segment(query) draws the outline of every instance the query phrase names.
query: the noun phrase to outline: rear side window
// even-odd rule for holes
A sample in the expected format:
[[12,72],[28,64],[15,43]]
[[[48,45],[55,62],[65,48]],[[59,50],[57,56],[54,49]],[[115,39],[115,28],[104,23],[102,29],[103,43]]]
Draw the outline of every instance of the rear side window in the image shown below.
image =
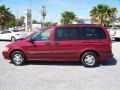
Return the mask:
[[101,28],[93,27],[83,27],[81,28],[81,32],[82,34],[81,39],[89,40],[96,39],[105,39],[106,38],[106,34],[105,33]]
[[101,28],[93,27],[65,27],[61,28],[57,28],[55,32],[55,39],[56,41],[71,40],[89,40],[98,39],[102,39],[106,38],[106,34],[105,33]]
[[79,31],[80,28],[69,27],[66,27],[62,28],[57,28],[55,32],[55,39],[56,41],[67,40],[75,40],[79,38],[77,36],[80,34]]

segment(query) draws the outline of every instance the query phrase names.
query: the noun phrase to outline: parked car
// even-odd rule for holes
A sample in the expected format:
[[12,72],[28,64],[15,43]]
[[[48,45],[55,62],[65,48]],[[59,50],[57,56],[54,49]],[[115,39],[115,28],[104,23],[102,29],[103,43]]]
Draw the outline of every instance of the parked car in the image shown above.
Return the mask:
[[109,30],[110,32],[111,39],[112,38],[116,40],[120,40],[120,28],[112,28]]
[[27,36],[27,33],[17,30],[4,30],[6,31],[2,31],[0,34],[0,40],[6,40],[17,41],[15,40],[19,39],[23,38]]
[[92,67],[96,65],[99,61],[103,61],[111,59],[113,55],[112,56],[111,45],[111,40],[108,31],[103,27],[97,25],[89,24],[78,24],[74,25],[68,25],[52,27],[53,28],[45,30],[42,32],[40,32],[40,30],[34,33],[22,40],[17,41],[6,46],[3,52],[3,55],[5,59],[11,59],[14,64],[17,65],[22,65],[27,61],[32,60],[51,61],[81,61],[84,66],[88,67]]

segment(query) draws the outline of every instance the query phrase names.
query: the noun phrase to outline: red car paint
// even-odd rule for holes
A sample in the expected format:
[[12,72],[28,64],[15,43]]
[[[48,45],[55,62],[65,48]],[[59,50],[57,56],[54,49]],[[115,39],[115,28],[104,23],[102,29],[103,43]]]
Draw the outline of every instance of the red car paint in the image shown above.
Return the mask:
[[[111,40],[109,35],[105,27],[103,27],[96,25],[83,25],[77,24],[79,25],[68,25],[52,27],[50,33],[50,39],[48,40],[38,42],[34,42],[34,43],[29,42],[29,39],[35,34],[33,34],[26,38],[22,40],[17,41],[6,46],[7,47],[10,49],[7,51],[3,51],[3,55],[5,59],[11,59],[11,54],[12,52],[17,50],[22,51],[25,55],[28,61],[29,60],[34,60],[51,61],[80,61],[80,56],[81,58],[82,54],[88,51],[92,51],[98,54],[99,56],[99,60],[107,60],[111,59],[113,55],[112,56],[111,45]],[[106,36],[107,37],[103,39],[85,40],[71,40],[55,41],[55,32],[57,29],[58,28],[65,28],[67,27],[71,28],[72,27],[94,27],[92,28],[96,27],[99,28],[105,32]]]

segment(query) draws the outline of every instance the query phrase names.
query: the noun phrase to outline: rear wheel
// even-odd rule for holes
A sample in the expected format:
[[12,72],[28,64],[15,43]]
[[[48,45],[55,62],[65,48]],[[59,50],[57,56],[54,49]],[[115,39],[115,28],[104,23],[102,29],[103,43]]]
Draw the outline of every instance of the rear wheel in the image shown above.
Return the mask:
[[16,41],[16,38],[12,36],[11,39],[12,42]]
[[11,55],[12,62],[16,65],[19,66],[24,64],[26,59],[24,53],[23,53],[20,51],[14,51]]
[[120,41],[120,38],[115,38],[116,41]]
[[98,64],[98,55],[97,57],[96,53],[92,52],[87,52],[83,54],[81,58],[81,60],[82,64],[86,67],[93,67]]

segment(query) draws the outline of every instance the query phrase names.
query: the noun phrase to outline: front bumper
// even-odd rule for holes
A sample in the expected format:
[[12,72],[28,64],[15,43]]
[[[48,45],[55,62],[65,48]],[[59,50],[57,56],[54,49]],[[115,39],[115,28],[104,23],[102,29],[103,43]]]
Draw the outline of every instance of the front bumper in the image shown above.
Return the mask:
[[9,53],[10,52],[4,51],[2,53],[5,59],[6,59],[10,60]]

